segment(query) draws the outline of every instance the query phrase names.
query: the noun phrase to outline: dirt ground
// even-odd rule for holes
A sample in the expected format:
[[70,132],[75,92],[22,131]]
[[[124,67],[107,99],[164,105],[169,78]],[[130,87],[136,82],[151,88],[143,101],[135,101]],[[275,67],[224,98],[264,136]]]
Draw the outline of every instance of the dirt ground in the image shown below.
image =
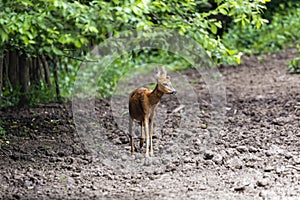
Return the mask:
[[[210,105],[211,100],[204,82],[194,69],[183,72],[188,78],[196,77],[195,81],[190,81],[197,93],[199,112],[183,107],[175,96],[164,96],[159,107],[164,111],[163,115],[157,115],[157,122],[154,140],[154,157],[144,158],[144,149],[138,151],[131,157],[128,139],[125,128],[113,114],[112,101],[108,99],[96,100],[95,113],[101,127],[94,125],[81,130],[92,142],[84,139],[76,130],[83,127],[75,127],[72,110],[72,104],[50,104],[24,110],[8,109],[0,111],[2,125],[7,131],[6,138],[1,139],[0,154],[0,199],[7,199],[296,199],[300,199],[300,75],[288,73],[287,62],[298,54],[294,48],[279,53],[257,57],[244,57],[242,66],[236,67],[229,66],[218,68],[224,79],[227,101],[225,105],[226,115],[222,123],[212,125],[213,110]],[[218,127],[217,134],[209,135],[213,127]],[[194,112],[193,118],[188,116]],[[184,126],[179,125],[183,122]]]

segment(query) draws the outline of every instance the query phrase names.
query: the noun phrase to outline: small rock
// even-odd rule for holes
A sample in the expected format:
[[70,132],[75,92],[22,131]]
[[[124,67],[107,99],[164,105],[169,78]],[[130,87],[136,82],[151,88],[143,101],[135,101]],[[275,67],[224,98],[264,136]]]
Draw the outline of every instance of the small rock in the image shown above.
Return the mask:
[[49,159],[49,163],[50,162],[54,163],[55,161],[56,160],[52,157],[50,157]]
[[[109,174],[104,174],[103,177],[105,177],[109,180],[114,180],[115,179],[113,175]],[[125,179],[126,179],[126,178],[125,177]]]
[[171,165],[167,165],[165,171],[166,172],[170,172],[173,171],[171,172],[176,171],[176,166],[173,164],[169,164]]
[[263,187],[267,187],[265,186],[269,185],[269,181],[265,178],[264,178],[260,180],[258,180],[256,184],[258,185],[256,186]]
[[145,165],[143,166],[150,166],[152,164],[150,160],[149,159],[145,159],[143,164]]
[[248,150],[250,153],[254,153],[258,152],[258,149],[252,146],[250,146],[249,145]]
[[72,172],[71,177],[79,177],[81,175],[78,173],[73,173]]
[[[125,137],[121,137],[120,140],[122,143],[123,144],[127,144],[128,143],[128,139]],[[154,139],[154,136],[153,137]]]
[[122,143],[121,139],[119,138],[114,138],[113,141],[113,143],[117,145],[121,145]]
[[270,172],[276,169],[272,166],[270,165],[268,165],[264,168],[264,172]]
[[60,157],[66,156],[65,155],[65,153],[63,152],[59,152],[56,154]]
[[282,126],[286,124],[287,122],[288,124],[288,118],[284,117],[280,117],[273,119],[272,123],[275,125]]
[[223,163],[223,159],[222,155],[218,154],[215,154],[213,158],[212,157],[212,161],[216,163],[216,164],[220,164],[219,165]]
[[195,163],[195,159],[194,161],[193,158],[189,157],[185,157],[183,160],[184,163]]
[[300,164],[300,157],[293,157],[293,160],[295,164]]
[[290,153],[288,152],[284,154],[284,157],[287,159],[289,159],[293,157],[294,156]]
[[200,150],[196,149],[193,149],[192,151],[194,155],[196,155],[200,154]]
[[187,138],[185,139],[190,138],[194,135],[192,132],[188,131],[187,130],[184,134],[184,138]]
[[250,185],[250,182],[244,181],[240,182],[235,183],[234,190],[237,191],[243,191],[247,188],[246,187]]
[[12,195],[14,199],[21,199],[20,195],[18,194],[14,194]]
[[228,148],[225,150],[227,154],[229,157],[234,157],[232,156],[238,155],[238,153],[236,149],[234,148]]
[[93,190],[98,190],[98,188],[94,185],[92,185],[91,188]]
[[227,166],[232,169],[242,169],[244,164],[243,161],[235,157],[227,161]]
[[128,160],[128,156],[127,155],[123,155],[122,154],[121,159],[123,162]]
[[236,147],[236,150],[240,152],[241,153],[243,153],[248,152],[248,148],[245,146],[244,145]]
[[207,186],[203,185],[201,185],[197,187],[197,189],[202,190],[207,190]]
[[204,160],[209,160],[213,158],[214,156],[213,152],[209,150],[207,150],[205,151],[203,156]]
[[207,124],[203,123],[203,125],[202,123],[200,127],[203,129],[207,129]]
[[267,195],[268,197],[267,192],[267,191],[266,191],[263,190],[259,192],[259,197],[262,197],[263,199],[267,199]]
[[283,166],[278,166],[277,168],[276,166],[275,172],[278,174],[280,174],[285,171],[285,167]]
[[273,155],[274,153],[269,150],[266,150],[265,153],[265,155],[269,157]]

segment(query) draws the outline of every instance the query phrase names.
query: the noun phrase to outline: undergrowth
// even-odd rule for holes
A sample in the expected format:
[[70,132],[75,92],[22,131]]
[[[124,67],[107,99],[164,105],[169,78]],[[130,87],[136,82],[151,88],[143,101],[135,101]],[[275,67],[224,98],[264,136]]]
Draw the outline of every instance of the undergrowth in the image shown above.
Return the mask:
[[253,26],[235,26],[230,29],[223,37],[224,41],[229,48],[237,49],[245,54],[249,55],[267,53],[276,52],[288,47],[293,46],[300,38],[300,3],[296,3],[291,7],[286,8],[282,6],[279,11],[275,12],[271,20],[270,24],[264,26],[259,29]]

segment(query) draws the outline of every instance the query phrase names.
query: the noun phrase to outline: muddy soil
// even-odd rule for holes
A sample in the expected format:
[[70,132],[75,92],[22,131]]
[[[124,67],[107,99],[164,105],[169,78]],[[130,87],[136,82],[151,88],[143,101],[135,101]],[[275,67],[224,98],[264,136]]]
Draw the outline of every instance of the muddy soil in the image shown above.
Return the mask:
[[97,124],[89,120],[83,108],[76,108],[83,121],[74,123],[72,104],[50,104],[22,110],[8,109],[0,111],[1,122],[6,131],[6,137],[1,139],[0,154],[0,199],[7,199],[296,199],[300,199],[300,75],[288,73],[287,61],[295,57],[297,53],[295,49],[289,49],[280,53],[258,57],[243,57],[243,63],[238,67],[227,66],[219,68],[226,88],[226,103],[223,107],[227,114],[217,124],[214,117],[210,94],[205,83],[195,70],[181,72],[193,81],[189,81],[197,96],[196,109],[183,104],[176,96],[163,96],[156,119],[154,142],[154,156],[149,158],[144,157],[145,149],[140,149],[132,156],[130,152],[126,123],[122,121],[123,114],[116,114],[111,99],[99,99],[94,102]]

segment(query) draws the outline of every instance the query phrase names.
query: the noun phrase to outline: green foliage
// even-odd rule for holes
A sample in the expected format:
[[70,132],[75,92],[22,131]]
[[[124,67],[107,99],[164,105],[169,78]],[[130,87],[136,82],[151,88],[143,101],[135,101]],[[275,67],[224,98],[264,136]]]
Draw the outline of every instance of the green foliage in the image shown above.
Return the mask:
[[200,12],[198,2],[193,0],[153,1],[134,1],[124,0],[107,2],[101,1],[90,1],[88,5],[82,4],[78,1],[50,0],[41,1],[27,0],[18,0],[16,1],[5,1],[1,3],[0,18],[0,25],[2,29],[0,40],[2,44],[9,43],[11,47],[21,49],[27,53],[34,54],[38,50],[39,54],[46,53],[50,56],[57,55],[61,56],[65,54],[64,49],[69,48],[74,48],[83,50],[89,47],[90,44],[96,44],[106,39],[109,34],[117,35],[120,31],[133,29],[142,30],[148,30],[152,27],[159,26],[176,29],[183,34],[188,34],[202,44],[211,56],[218,54],[214,57],[218,60],[224,55],[223,61],[233,57],[232,62],[236,61],[233,53],[228,50],[216,36],[218,29],[222,29],[222,22],[213,17],[219,14],[233,18],[235,23],[244,26],[249,23],[252,23],[259,27],[266,22],[259,15],[265,7],[264,5],[268,0],[243,1],[229,0],[216,0],[218,7],[207,12]]
[[1,126],[0,127],[0,138],[4,138],[6,135],[4,128]]
[[3,92],[2,90],[1,103],[1,107],[9,107],[18,105],[20,93],[19,91],[20,85],[17,85],[17,88],[19,89],[13,90],[12,91],[10,87],[4,87],[2,88]]
[[[282,49],[292,42],[299,40],[300,36],[299,34],[300,30],[300,3],[296,4],[293,4],[294,6],[287,9],[279,10],[278,12],[274,13],[270,24],[259,29],[255,27],[251,26],[235,26],[229,30],[227,34],[223,38],[224,43],[230,48],[234,48],[238,50],[247,54],[258,54],[262,53],[278,51]],[[283,5],[282,8],[286,8]]]
[[190,68],[192,65],[178,55],[169,52],[164,50],[153,50],[145,49],[141,51],[134,51],[130,54],[128,53],[121,56],[108,66],[106,68],[103,72],[101,76],[97,85],[97,94],[100,94],[100,97],[104,97],[111,96],[115,91],[119,80],[123,77],[130,78],[131,74],[129,73],[134,71],[139,73],[143,73],[145,64],[151,64],[155,63],[157,65],[161,64],[162,65],[166,65],[173,70],[180,70]]
[[[258,28],[268,22],[260,16],[266,7],[265,4],[271,0],[206,0],[202,1],[190,0],[148,0],[144,1],[134,0],[118,0],[108,1],[92,0],[88,1],[46,0],[17,0],[13,1],[0,1],[0,40],[1,46],[5,51],[13,49],[25,54],[29,57],[40,55],[44,55],[51,60],[59,63],[59,81],[62,96],[69,96],[72,92],[72,87],[78,67],[90,50],[91,46],[96,45],[110,37],[117,36],[122,32],[128,30],[147,31],[151,34],[151,28],[156,27],[175,29],[180,33],[196,40],[216,63],[233,64],[239,63],[241,54],[233,47],[229,47],[220,36],[219,32],[224,30],[225,23],[218,16],[227,17],[238,27],[246,27],[250,24]],[[161,55],[150,51],[134,57],[129,56],[123,60],[116,60],[109,68],[105,69],[105,74],[99,82],[99,92],[103,95],[110,94],[120,77],[129,69],[140,63],[154,62],[163,63],[173,63],[177,68],[190,66],[176,55],[170,55],[166,52],[160,51]],[[29,95],[34,102],[53,99],[54,92],[53,88],[45,89],[43,81],[38,88],[33,89]],[[64,58],[75,57],[72,61]],[[129,57],[135,60],[130,62]],[[9,97],[14,93],[10,91]],[[39,95],[40,90],[43,94]]]
[[7,140],[7,135],[5,129],[3,127],[3,123],[0,119],[0,148],[1,146],[1,145],[6,143],[7,144],[10,142],[8,141]]
[[[297,57],[293,59],[288,62],[288,65],[290,72],[295,73],[300,73],[300,57]],[[300,46],[298,43],[297,47],[299,54],[300,52]]]
[[300,73],[300,57],[297,57],[295,58],[290,61],[289,61],[288,65],[291,72],[294,73]]

